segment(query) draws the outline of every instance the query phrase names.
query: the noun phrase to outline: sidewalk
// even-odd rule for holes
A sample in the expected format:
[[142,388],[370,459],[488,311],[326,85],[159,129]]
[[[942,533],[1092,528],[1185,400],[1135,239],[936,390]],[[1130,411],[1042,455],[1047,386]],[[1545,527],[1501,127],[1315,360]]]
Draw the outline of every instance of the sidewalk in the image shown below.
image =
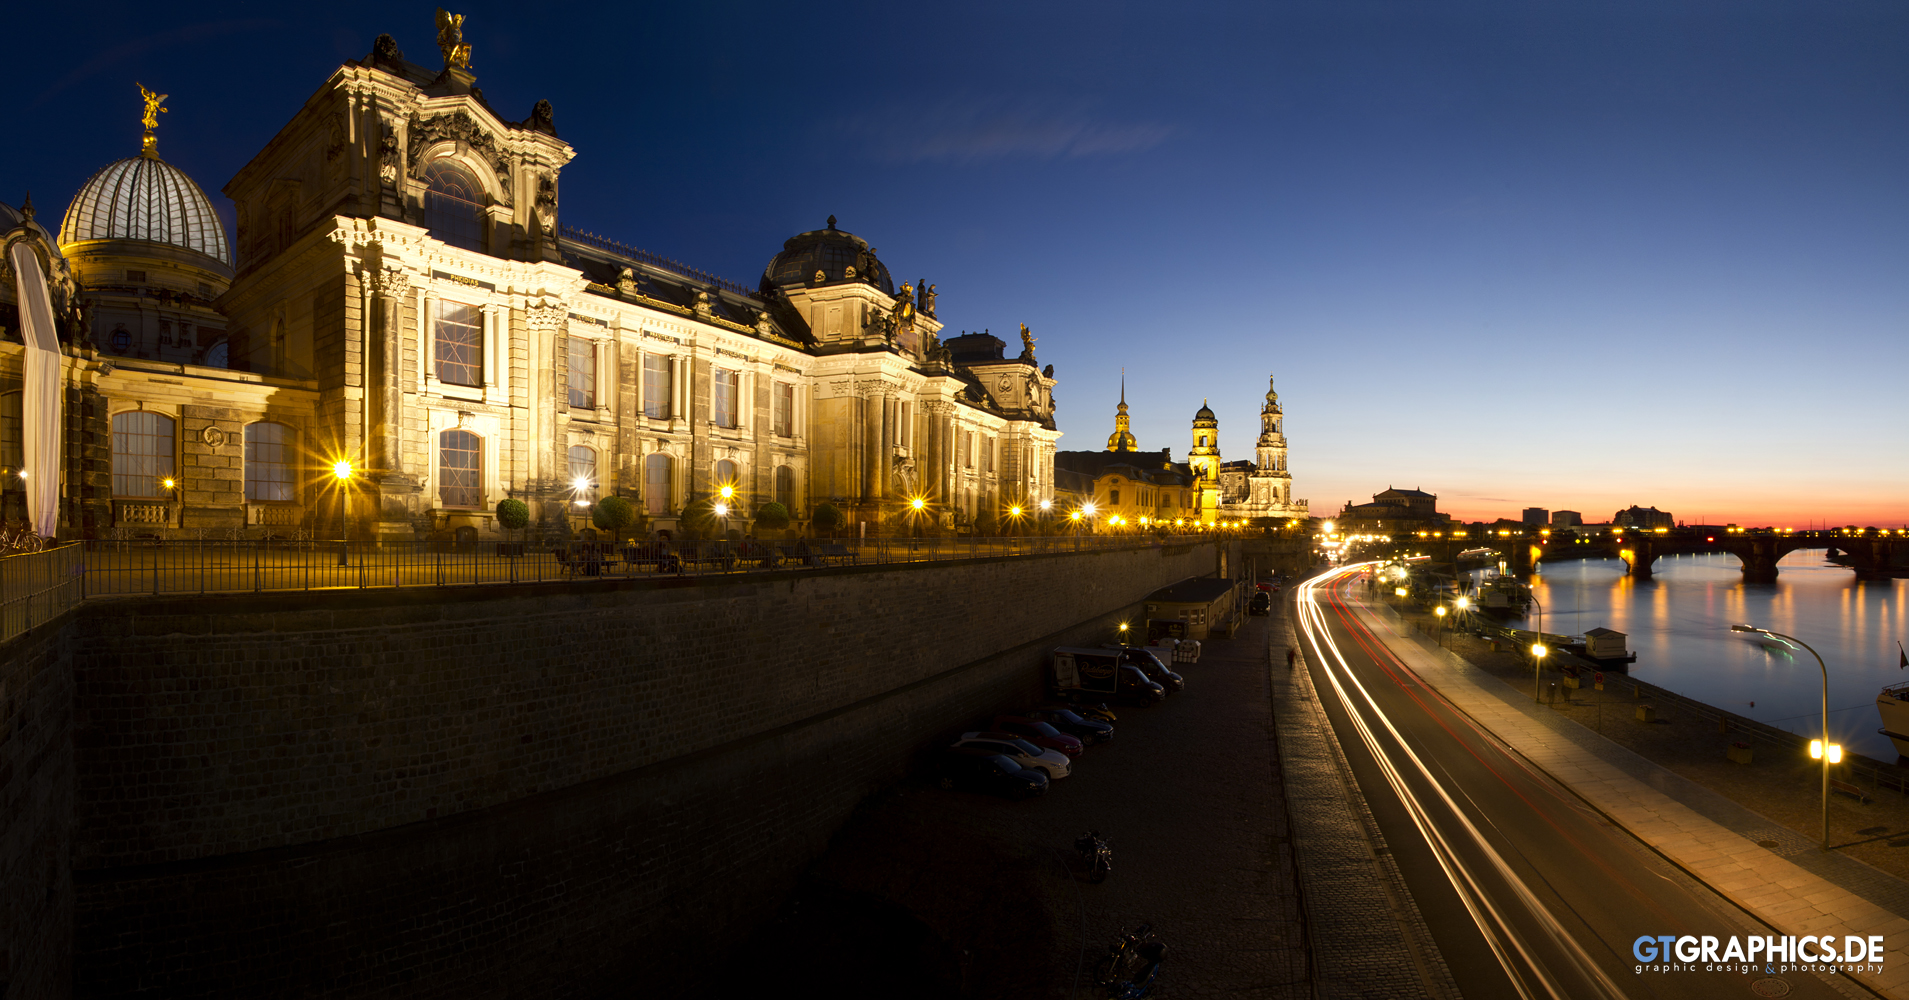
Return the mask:
[[[1376,634],[1417,673],[1454,704],[1530,762],[1654,850],[1783,935],[1835,935],[1839,943],[1844,936],[1884,935],[1893,951],[1909,945],[1909,884],[1850,858],[1809,848],[1799,835],[1536,704],[1493,677],[1409,629],[1390,608],[1367,608],[1361,612]],[[1909,998],[1909,964],[1898,957],[1877,973],[1848,977],[1889,996]]]

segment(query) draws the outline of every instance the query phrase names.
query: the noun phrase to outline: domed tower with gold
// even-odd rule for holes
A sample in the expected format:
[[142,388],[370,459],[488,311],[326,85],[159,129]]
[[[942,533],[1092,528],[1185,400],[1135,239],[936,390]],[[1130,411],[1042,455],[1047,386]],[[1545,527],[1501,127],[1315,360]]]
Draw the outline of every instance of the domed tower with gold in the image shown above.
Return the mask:
[[1124,396],[1124,371],[1123,369],[1120,399],[1115,420],[1115,431],[1110,435],[1106,451],[1112,452],[1133,452],[1138,450],[1137,440],[1130,430],[1130,420],[1127,403]]
[[1220,489],[1220,472],[1221,460],[1217,431],[1217,418],[1204,400],[1193,421],[1193,444],[1188,457],[1188,464],[1195,478],[1194,490],[1197,496],[1197,515],[1200,520],[1211,521],[1216,520],[1221,500]]
[[159,157],[155,132],[166,96],[140,87],[145,106],[141,153],[107,164],[85,182],[69,204],[59,234],[60,247],[82,289],[95,346],[109,358],[124,357],[220,368],[226,367],[226,320],[213,306],[233,280],[232,261],[225,230],[204,191],[185,173]]

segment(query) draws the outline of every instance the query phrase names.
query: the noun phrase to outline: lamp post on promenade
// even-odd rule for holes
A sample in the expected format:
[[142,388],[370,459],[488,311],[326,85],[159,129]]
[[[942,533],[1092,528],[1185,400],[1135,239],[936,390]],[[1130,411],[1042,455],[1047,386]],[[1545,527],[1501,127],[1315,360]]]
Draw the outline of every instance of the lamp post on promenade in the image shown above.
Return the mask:
[[1745,624],[1731,625],[1732,632],[1758,633],[1794,643],[1810,652],[1818,661],[1822,679],[1821,702],[1822,738],[1811,742],[1811,755],[1822,760],[1821,787],[1822,844],[1824,851],[1830,850],[1829,831],[1829,810],[1828,799],[1830,766],[1841,761],[1842,747],[1830,742],[1828,724],[1828,688],[1827,669],[1820,655],[1806,643],[1792,636]]
[[338,566],[348,566],[350,513],[349,508],[353,471],[351,463],[346,459],[335,462],[332,471],[341,494],[341,547]]
[[1542,702],[1541,687],[1541,675],[1543,658],[1549,653],[1544,643],[1545,637],[1543,630],[1543,610],[1541,601],[1532,593],[1531,599],[1538,609],[1538,625],[1537,638],[1533,643],[1531,649],[1534,660],[1534,703]]

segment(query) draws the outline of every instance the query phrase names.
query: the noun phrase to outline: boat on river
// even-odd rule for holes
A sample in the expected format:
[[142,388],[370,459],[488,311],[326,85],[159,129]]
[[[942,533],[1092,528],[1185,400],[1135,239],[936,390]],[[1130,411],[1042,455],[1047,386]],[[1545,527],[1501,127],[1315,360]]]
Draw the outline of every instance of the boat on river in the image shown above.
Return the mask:
[[1531,591],[1526,585],[1509,576],[1497,576],[1487,581],[1482,587],[1478,596],[1478,604],[1485,611],[1501,618],[1522,618],[1527,614],[1531,600]]
[[1900,756],[1909,756],[1909,683],[1890,685],[1882,689],[1877,698],[1877,705],[1883,726],[1877,731],[1891,740]]

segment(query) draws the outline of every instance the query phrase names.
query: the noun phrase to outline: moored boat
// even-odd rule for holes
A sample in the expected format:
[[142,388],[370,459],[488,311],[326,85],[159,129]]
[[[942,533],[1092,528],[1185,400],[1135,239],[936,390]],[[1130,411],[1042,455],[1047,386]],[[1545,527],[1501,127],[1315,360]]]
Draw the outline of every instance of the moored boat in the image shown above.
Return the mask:
[[1877,706],[1883,726],[1877,731],[1891,740],[1900,755],[1909,757],[1909,682],[1884,687],[1877,697]]

